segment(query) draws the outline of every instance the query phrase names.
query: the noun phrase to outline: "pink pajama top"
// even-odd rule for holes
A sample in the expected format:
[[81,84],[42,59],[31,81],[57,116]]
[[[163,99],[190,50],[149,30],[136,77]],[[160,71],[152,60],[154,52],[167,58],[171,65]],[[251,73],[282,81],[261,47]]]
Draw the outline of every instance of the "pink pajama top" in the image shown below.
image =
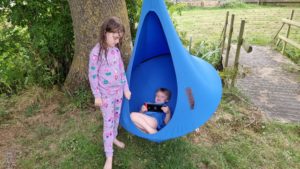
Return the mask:
[[90,53],[89,58],[89,80],[92,91],[95,98],[100,98],[104,95],[113,95],[118,92],[129,91],[129,90],[123,63],[119,49],[115,47],[108,48],[107,55],[106,59],[103,52],[100,57],[98,56],[100,47],[99,43],[97,43]]

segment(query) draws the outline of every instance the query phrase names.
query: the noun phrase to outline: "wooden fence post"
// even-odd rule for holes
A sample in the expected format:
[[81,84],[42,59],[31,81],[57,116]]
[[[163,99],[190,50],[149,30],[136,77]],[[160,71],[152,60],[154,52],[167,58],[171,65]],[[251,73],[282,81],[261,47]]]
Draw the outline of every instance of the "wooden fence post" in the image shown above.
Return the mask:
[[241,48],[244,40],[243,41],[243,36],[245,24],[245,20],[242,20],[241,22],[239,36],[238,35],[238,40],[236,52],[234,63],[234,74],[232,80],[231,87],[234,87],[235,82],[238,72],[239,61],[240,51]]
[[229,54],[231,46],[231,40],[233,31],[234,17],[236,15],[232,14],[231,19],[229,34],[227,47],[225,59],[225,67],[226,67],[228,66]]
[[[286,38],[288,38],[290,30],[291,25],[289,23],[288,25],[288,29],[286,34]],[[282,50],[282,54],[284,54],[284,50],[285,52],[287,42],[284,42]],[[290,17],[290,20],[292,20],[294,15],[294,11],[293,9]]]
[[[274,41],[282,29],[285,24],[284,22],[281,27],[277,32],[273,39]],[[276,42],[276,44],[277,44],[277,43]]]
[[229,14],[229,10],[228,12],[227,10],[226,17],[224,28],[224,32],[222,42],[222,44],[221,54],[222,56],[223,52],[225,44],[227,30],[228,20]]

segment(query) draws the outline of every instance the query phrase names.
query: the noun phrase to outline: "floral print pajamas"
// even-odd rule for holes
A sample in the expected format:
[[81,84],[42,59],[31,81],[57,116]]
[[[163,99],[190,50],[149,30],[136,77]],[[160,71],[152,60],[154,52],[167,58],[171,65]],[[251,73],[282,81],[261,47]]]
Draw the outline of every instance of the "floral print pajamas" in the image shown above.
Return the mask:
[[118,133],[117,131],[119,122],[121,108],[123,96],[124,91],[129,91],[123,63],[119,49],[115,47],[108,48],[107,53],[107,58],[104,53],[99,54],[100,46],[98,43],[92,50],[89,57],[89,78],[90,84],[93,94],[95,98],[102,98],[102,103],[101,110],[103,118],[103,135],[104,149],[107,157],[113,156],[113,141],[116,137]]

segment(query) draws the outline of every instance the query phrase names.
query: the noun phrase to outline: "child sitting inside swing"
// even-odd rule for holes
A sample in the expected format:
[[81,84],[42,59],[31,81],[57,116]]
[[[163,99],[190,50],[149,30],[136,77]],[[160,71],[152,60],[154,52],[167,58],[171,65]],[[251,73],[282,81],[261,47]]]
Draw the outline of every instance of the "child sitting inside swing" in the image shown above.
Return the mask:
[[[132,112],[130,115],[131,119],[136,126],[143,131],[150,134],[154,134],[155,133],[166,125],[169,121],[171,117],[171,113],[170,109],[166,104],[169,100],[171,96],[171,92],[168,89],[164,88],[160,88],[156,91],[155,100],[155,104],[145,104],[141,106],[141,108],[140,112]],[[155,109],[158,108],[162,110],[154,111],[152,110]],[[157,106],[155,107],[153,108],[153,106]]]

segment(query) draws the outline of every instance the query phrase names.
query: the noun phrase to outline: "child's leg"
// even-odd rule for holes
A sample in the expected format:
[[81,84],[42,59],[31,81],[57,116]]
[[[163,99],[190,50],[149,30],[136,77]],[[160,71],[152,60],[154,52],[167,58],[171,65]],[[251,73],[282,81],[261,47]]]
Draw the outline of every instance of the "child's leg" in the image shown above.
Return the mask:
[[105,163],[104,167],[102,168],[105,169],[112,169],[112,167],[113,157],[107,157]]
[[114,114],[114,139],[113,143],[119,147],[120,148],[124,148],[125,146],[125,144],[124,143],[120,141],[116,138],[118,134],[118,130],[120,115],[121,108],[122,104],[123,94],[123,90],[119,90],[114,100],[114,111],[115,109]]
[[157,129],[157,123],[156,119],[144,114],[140,113],[133,112],[130,116],[131,116],[132,121],[134,122],[136,126],[142,130],[147,132],[148,133],[152,134],[157,132],[156,127]]
[[135,125],[137,127],[141,130],[145,132],[147,132],[144,128],[143,126],[136,122],[138,118],[137,116],[136,118],[136,113],[139,113],[137,112],[132,112],[130,115],[131,119]]
[[120,116],[120,113],[122,104],[123,94],[123,90],[119,90],[113,102],[114,102],[114,137],[116,138],[118,134],[118,128]]
[[114,113],[113,108],[112,99],[108,97],[102,99],[103,102],[101,108],[103,119],[103,134],[104,150],[107,158],[108,157],[112,157],[113,153],[113,143],[114,135],[113,137],[114,117]]
[[139,118],[137,114],[139,112],[132,112],[130,115],[130,117],[132,121],[135,125],[137,127],[142,130],[142,131],[147,132],[144,128],[143,126],[136,122],[137,120],[138,122],[138,118]]

